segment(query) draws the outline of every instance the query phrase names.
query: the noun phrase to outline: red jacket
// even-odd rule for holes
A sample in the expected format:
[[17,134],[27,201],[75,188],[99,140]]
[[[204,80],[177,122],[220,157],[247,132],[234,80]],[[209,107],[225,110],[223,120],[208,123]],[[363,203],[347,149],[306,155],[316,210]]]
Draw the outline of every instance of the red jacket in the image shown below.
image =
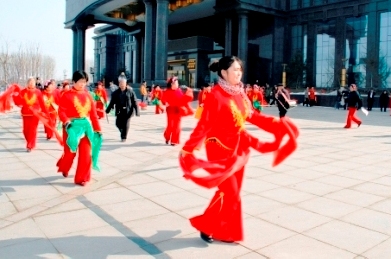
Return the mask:
[[182,90],[178,88],[178,89],[174,90],[170,89],[165,90],[162,96],[161,100],[163,104],[168,106],[166,110],[168,114],[169,113],[181,113],[180,110],[181,108],[186,106],[187,107],[189,102],[192,101],[193,97],[189,94],[183,94]]
[[101,99],[97,101],[101,102],[101,100],[102,98],[104,102],[107,103],[108,101],[107,94],[105,89],[96,89],[95,92],[95,94]]
[[71,119],[76,118],[90,118],[94,132],[95,131],[100,133],[101,129],[97,115],[95,106],[93,100],[91,96],[88,92],[84,90],[78,91],[72,88],[71,90],[64,92],[60,99],[59,116],[60,119],[64,124],[71,121]]
[[48,112],[51,113],[57,112],[59,104],[60,99],[59,92],[57,91],[50,92],[44,91],[42,93],[45,106]]
[[40,90],[35,88],[31,89],[26,88],[22,90],[21,90],[19,94],[19,95],[13,97],[14,102],[17,106],[21,107],[21,112],[22,116],[33,116],[31,109],[33,109],[37,111],[41,111],[47,114],[47,110],[44,103],[41,91]]

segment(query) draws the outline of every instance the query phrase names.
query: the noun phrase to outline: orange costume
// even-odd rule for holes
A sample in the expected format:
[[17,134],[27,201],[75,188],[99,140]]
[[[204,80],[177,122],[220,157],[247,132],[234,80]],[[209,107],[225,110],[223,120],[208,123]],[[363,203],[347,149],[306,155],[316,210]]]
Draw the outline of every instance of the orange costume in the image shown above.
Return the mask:
[[167,125],[166,129],[164,133],[164,137],[167,145],[170,141],[172,146],[178,144],[180,140],[181,122],[181,117],[192,114],[192,112],[189,112],[189,102],[193,100],[193,96],[190,90],[185,94],[183,94],[182,90],[178,88],[177,90],[169,89],[165,90],[163,96],[162,103],[167,105],[166,111],[167,115]]
[[41,90],[35,88],[31,89],[26,88],[21,90],[19,94],[13,96],[14,103],[21,108],[21,113],[23,121],[23,133],[27,143],[26,148],[30,150],[34,149],[36,145],[37,133],[37,129],[39,120],[34,114],[32,110],[41,111],[47,114],[47,112],[42,95]]
[[105,105],[107,104],[108,100],[106,91],[103,87],[99,87],[98,85],[98,87],[95,91],[96,110],[97,112],[98,119],[104,118],[105,110]]
[[[254,112],[250,101],[241,87],[228,86],[224,80],[220,80],[218,85],[213,88],[211,93],[205,101],[202,116],[190,137],[183,147],[180,162],[185,178],[193,181],[197,184],[207,188],[217,187],[218,189],[204,213],[190,219],[191,225],[204,234],[223,241],[239,241],[243,239],[241,203],[240,193],[244,171],[244,167],[249,158],[249,148],[251,147],[263,153],[275,151],[274,165],[279,163],[295,150],[296,146],[295,140],[298,135],[298,129],[287,119],[279,119]],[[269,143],[261,142],[246,131],[245,126],[246,121],[251,123],[268,132],[274,134],[276,141]],[[193,154],[194,150],[200,148],[204,143],[208,161],[197,159]],[[199,177],[193,174],[196,169],[205,169],[210,175],[206,177]],[[280,148],[281,140],[286,133],[290,138],[285,146]]]
[[[95,107],[94,102],[89,92],[82,90],[78,91],[73,88],[65,93],[64,92],[60,100],[59,117],[63,125],[70,123],[66,127],[74,127],[73,124],[84,119],[85,120],[89,118],[91,122],[89,126],[92,124],[92,128],[94,132],[100,132],[101,130]],[[74,180],[75,183],[82,185],[90,180],[92,164],[91,153],[91,140],[85,135],[82,136],[78,145],[78,163]],[[57,163],[58,171],[62,173],[64,177],[67,177],[77,152],[72,152],[69,146],[69,142],[67,130],[64,127],[63,131],[64,147],[64,153]]]
[[[50,92],[46,90],[42,91],[43,98],[45,105],[47,112],[48,110],[49,116],[49,124],[50,122],[52,128],[55,128],[58,114],[59,100],[60,96],[58,91],[54,91]],[[45,125],[44,128],[48,140],[52,138],[53,136],[53,130]]]
[[164,112],[164,110],[161,106],[160,103],[162,99],[163,93],[164,92],[160,89],[154,89],[151,94],[152,104],[154,104],[156,108],[155,109],[155,114],[159,114]]

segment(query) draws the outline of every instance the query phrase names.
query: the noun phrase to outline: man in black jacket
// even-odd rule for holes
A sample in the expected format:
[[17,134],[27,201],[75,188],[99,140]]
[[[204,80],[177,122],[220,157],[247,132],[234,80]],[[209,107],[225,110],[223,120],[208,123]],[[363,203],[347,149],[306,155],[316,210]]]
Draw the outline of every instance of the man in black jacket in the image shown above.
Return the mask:
[[350,91],[348,95],[347,101],[348,113],[347,120],[346,124],[344,128],[349,128],[351,127],[351,123],[353,120],[356,124],[357,122],[358,127],[362,124],[361,120],[357,117],[355,115],[356,110],[357,110],[361,109],[362,105],[362,101],[360,96],[357,91],[357,88],[355,84],[351,84],[349,89]]
[[126,76],[122,75],[118,78],[119,84],[119,89],[115,90],[112,94],[110,102],[106,110],[106,113],[110,113],[111,110],[115,105],[116,125],[120,132],[122,142],[125,142],[126,140],[129,128],[130,118],[135,115],[139,117],[139,111],[136,99],[136,96],[133,90],[129,87],[127,87],[127,81]]

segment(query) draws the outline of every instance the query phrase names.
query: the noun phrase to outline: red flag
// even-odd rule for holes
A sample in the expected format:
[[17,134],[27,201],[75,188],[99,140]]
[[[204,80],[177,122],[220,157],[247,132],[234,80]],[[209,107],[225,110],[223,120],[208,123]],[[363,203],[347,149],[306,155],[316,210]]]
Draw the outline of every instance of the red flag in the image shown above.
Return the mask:
[[0,113],[4,113],[12,109],[12,96],[16,93],[20,92],[20,87],[16,84],[12,84],[14,85],[9,86],[7,90],[1,95],[0,96]]

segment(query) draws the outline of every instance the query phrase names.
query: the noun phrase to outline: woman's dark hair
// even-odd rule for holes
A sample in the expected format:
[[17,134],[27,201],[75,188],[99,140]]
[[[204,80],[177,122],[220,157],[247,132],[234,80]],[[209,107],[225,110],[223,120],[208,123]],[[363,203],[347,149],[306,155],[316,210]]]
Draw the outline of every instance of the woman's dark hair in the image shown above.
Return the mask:
[[44,86],[44,90],[45,90],[53,83],[50,81],[46,81],[48,82],[45,82]]
[[219,60],[214,62],[209,65],[209,70],[213,72],[217,72],[219,76],[219,77],[223,78],[221,72],[221,70],[228,70],[235,61],[237,61],[240,65],[243,71],[243,63],[238,57],[234,56],[225,56]]
[[81,79],[85,79],[88,83],[88,76],[86,72],[81,70],[77,71],[76,70],[73,74],[72,79],[72,81],[76,83],[78,81]]
[[172,87],[172,83],[176,81],[178,81],[178,77],[174,76],[170,78],[167,80],[167,89],[171,89]]

